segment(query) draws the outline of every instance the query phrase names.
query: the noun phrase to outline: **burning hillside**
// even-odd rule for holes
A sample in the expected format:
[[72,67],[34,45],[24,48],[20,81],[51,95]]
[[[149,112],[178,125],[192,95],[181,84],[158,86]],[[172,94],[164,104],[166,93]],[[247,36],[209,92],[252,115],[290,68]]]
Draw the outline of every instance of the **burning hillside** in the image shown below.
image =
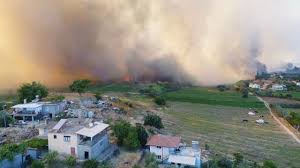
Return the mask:
[[[298,6],[296,1],[280,1],[276,2],[255,0],[248,1],[232,0],[222,2],[215,0],[192,0],[188,1],[176,0],[163,1],[159,0],[112,0],[46,0],[42,1],[30,0],[23,1],[11,0],[0,6],[0,54],[1,58],[0,67],[0,78],[6,80],[0,83],[0,87],[10,87],[25,81],[38,80],[53,86],[65,84],[76,78],[90,78],[103,81],[114,80],[164,80],[180,82],[187,81],[206,85],[233,82],[237,80],[253,77],[260,68],[266,69],[259,62],[266,64],[271,69],[281,65],[285,61],[293,61],[298,59],[299,30],[295,28],[299,23]],[[268,11],[264,8],[268,6]]]

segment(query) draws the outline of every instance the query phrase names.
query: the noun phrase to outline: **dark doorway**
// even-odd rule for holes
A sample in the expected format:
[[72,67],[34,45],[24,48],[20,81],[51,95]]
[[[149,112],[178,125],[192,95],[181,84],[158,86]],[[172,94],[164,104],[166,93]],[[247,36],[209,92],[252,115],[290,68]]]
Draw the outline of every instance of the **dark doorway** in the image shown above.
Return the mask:
[[89,159],[89,152],[85,151],[84,156],[85,159]]

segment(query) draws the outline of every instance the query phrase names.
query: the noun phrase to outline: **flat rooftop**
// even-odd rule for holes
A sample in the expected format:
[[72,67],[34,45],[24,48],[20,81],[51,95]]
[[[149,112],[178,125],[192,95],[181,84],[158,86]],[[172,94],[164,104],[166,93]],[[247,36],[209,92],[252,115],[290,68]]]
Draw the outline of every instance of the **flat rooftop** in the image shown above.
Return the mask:
[[[108,127],[109,125],[102,123],[100,123],[93,121],[93,119],[83,118],[85,119],[75,118],[71,118],[67,119],[63,119],[58,122],[49,132],[52,133],[62,133],[73,134],[77,133],[81,135],[92,137],[94,136]],[[91,128],[90,125],[92,123],[97,123],[99,124],[93,124],[93,126]]]
[[44,104],[38,103],[29,103],[25,104],[19,104],[12,107],[13,109],[17,109],[30,108],[37,108],[42,106]]

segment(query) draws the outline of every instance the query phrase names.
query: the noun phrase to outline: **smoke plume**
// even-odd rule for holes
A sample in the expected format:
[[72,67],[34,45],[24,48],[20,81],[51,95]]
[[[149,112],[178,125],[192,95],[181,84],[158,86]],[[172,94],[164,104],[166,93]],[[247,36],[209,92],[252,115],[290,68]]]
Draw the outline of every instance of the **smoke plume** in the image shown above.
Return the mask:
[[10,87],[25,82],[36,80],[46,83],[51,86],[59,86],[69,83],[72,79],[85,78],[91,78],[104,81],[128,78],[142,80],[169,80],[178,82],[188,80],[201,85],[212,85],[220,83],[229,83],[237,80],[251,78],[256,74],[258,69],[265,68],[264,63],[272,70],[288,62],[299,62],[300,42],[300,16],[298,12],[300,8],[300,3],[296,0],[280,0],[276,1],[268,0],[230,0],[224,1],[210,0],[72,0],[10,0],[0,5],[0,87]]

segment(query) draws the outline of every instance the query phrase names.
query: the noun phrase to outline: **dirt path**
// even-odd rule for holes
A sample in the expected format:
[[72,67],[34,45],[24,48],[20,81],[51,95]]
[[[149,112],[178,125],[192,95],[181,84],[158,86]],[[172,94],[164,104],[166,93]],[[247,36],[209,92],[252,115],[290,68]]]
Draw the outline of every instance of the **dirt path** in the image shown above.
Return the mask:
[[264,100],[260,97],[257,97],[260,101],[264,103],[266,107],[269,111],[271,115],[274,119],[280,126],[281,127],[292,137],[293,137],[294,140],[295,138],[296,142],[298,142],[300,145],[300,139],[288,128],[282,123],[272,111],[270,106],[269,103]]

